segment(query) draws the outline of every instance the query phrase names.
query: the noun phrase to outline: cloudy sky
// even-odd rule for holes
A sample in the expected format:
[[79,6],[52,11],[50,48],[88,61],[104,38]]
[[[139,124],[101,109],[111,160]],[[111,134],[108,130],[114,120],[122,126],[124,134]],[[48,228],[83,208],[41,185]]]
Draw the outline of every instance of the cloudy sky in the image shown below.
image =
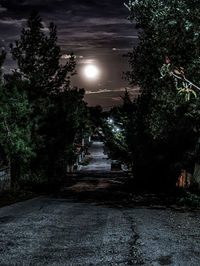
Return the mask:
[[[52,21],[58,26],[58,43],[61,47],[63,56],[63,60],[67,60],[68,55],[72,52],[75,54],[77,63],[77,74],[73,81],[73,84],[86,89],[86,94],[85,99],[91,105],[101,104],[105,108],[119,103],[120,98],[119,96],[123,94],[124,88],[128,86],[127,82],[122,79],[123,71],[128,70],[127,58],[122,56],[132,49],[138,42],[137,32],[134,23],[131,24],[126,18],[128,15],[128,11],[124,6],[124,0],[30,0],[0,0],[0,47],[4,47],[7,51],[10,43],[18,39],[21,29],[25,24],[30,13],[33,8],[38,10],[46,26]],[[85,77],[83,69],[87,64],[92,64],[97,66],[99,70],[99,75],[96,79],[90,80]],[[13,63],[9,55],[5,66],[8,70],[13,67]],[[136,88],[129,88],[131,94],[136,93]]]

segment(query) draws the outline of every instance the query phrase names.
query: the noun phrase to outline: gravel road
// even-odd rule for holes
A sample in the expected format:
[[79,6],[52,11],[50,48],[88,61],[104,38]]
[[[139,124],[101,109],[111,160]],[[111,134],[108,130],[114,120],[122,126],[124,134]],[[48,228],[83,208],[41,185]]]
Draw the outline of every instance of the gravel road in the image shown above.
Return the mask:
[[144,208],[131,208],[129,209],[117,208],[91,203],[82,203],[74,202],[69,199],[49,197],[41,197],[4,207],[0,209],[0,265],[20,265],[18,266],[40,265],[121,265],[200,265],[200,220],[198,215],[193,213],[184,213],[167,210],[155,210]]

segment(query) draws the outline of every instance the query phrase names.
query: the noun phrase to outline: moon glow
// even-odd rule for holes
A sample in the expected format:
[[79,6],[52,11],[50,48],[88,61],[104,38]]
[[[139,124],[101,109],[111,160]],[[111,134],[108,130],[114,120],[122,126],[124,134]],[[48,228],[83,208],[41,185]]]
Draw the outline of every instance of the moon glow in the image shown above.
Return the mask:
[[97,66],[93,65],[88,65],[86,66],[85,66],[84,70],[84,74],[87,79],[89,79],[94,80],[98,78],[99,74],[99,68],[98,70]]

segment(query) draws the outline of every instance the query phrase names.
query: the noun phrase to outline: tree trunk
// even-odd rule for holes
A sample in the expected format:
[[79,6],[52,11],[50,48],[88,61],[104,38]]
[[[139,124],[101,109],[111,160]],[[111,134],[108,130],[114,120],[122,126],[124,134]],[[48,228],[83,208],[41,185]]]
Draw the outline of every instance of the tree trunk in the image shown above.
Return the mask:
[[197,186],[198,189],[200,189],[200,164],[199,163],[195,163],[194,174],[193,173],[192,183]]

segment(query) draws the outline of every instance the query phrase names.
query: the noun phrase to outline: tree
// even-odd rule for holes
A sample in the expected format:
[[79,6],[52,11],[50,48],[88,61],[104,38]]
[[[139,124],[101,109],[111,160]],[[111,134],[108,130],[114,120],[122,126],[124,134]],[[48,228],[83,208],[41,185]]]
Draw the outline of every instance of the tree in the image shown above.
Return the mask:
[[[12,180],[17,178],[20,174],[23,175],[26,173],[27,169],[25,169],[28,164],[30,160],[34,155],[34,145],[31,140],[31,126],[30,117],[32,110],[25,92],[19,92],[17,85],[23,85],[21,82],[14,84],[10,86],[6,79],[2,79],[0,83],[0,96],[1,100],[0,109],[0,142],[1,158],[5,162],[3,163],[11,165],[11,174]],[[6,55],[4,51],[0,58],[1,64],[4,60]]]
[[12,75],[7,75],[5,78],[8,86],[12,87],[17,84],[17,89],[20,94],[26,94],[29,106],[32,108],[29,124],[31,133],[31,140],[34,145],[34,151],[36,155],[31,161],[31,168],[35,175],[43,173],[51,183],[65,170],[61,161],[69,162],[76,155],[73,147],[73,143],[78,130],[81,130],[83,120],[80,114],[85,107],[83,100],[84,91],[72,88],[70,82],[70,77],[75,74],[75,62],[73,54],[65,64],[60,64],[61,52],[60,48],[57,44],[57,33],[56,26],[52,23],[50,23],[48,32],[44,31],[42,21],[38,13],[33,11],[28,20],[26,27],[22,29],[20,39],[10,46],[13,59],[17,61],[18,67]]
[[48,143],[47,147],[43,151],[43,156],[47,155],[46,156],[47,162],[46,166],[47,166],[48,175],[51,183],[56,179],[62,179],[66,172],[67,165],[72,165],[75,163],[77,155],[76,152],[75,144],[80,134],[81,138],[85,130],[86,121],[87,115],[87,111],[85,103],[83,101],[84,94],[84,90],[75,88],[70,90],[66,90],[56,95],[53,99],[54,104],[52,106],[48,115],[48,121],[52,121],[49,124],[48,122],[46,131],[48,132]]
[[3,49],[3,51],[1,51],[0,58],[0,77],[2,74],[2,67],[6,57],[6,53]]
[[50,22],[48,34],[45,34],[44,29],[41,18],[37,12],[33,11],[30,16],[27,23],[26,27],[22,29],[20,40],[15,42],[15,45],[11,44],[11,51],[14,60],[17,60],[18,65],[19,69],[17,71],[21,74],[22,78],[28,80],[30,85],[27,89],[30,91],[28,92],[30,99],[37,99],[40,97],[44,97],[53,93],[57,93],[64,88],[62,87],[69,88],[70,84],[70,76],[75,74],[75,61],[73,55],[71,57],[64,65],[60,65],[61,53],[60,47],[57,44],[57,33],[56,26]]
[[128,119],[130,123],[129,117],[131,120],[132,112],[132,103],[129,94],[126,89],[123,97],[122,95],[123,103],[121,106],[113,107],[109,112],[106,118],[103,119],[102,126],[103,131],[104,135],[104,141],[106,146],[108,150],[108,153],[111,158],[119,161],[124,164],[131,165],[132,165],[132,160],[130,147],[128,144],[127,138],[128,134]]
[[9,91],[8,93],[6,86],[2,85],[0,93],[1,98],[0,119],[0,126],[1,130],[0,145],[2,150],[6,157],[6,161],[10,162],[11,168],[11,173],[12,181],[18,179],[20,176],[22,179],[27,172],[29,165],[30,159],[35,156],[34,150],[35,150],[34,144],[31,139],[31,123],[30,117],[32,113],[32,109],[28,101],[26,93],[21,94],[17,91],[16,87],[12,89],[12,93]]
[[140,156],[142,154],[140,160],[147,163],[146,171],[144,172],[141,164],[137,159],[136,166],[140,165],[137,172],[141,172],[140,177],[149,176],[150,180],[154,179],[162,185],[163,179],[170,185],[175,185],[178,174],[182,168],[186,168],[191,171],[195,160],[195,148],[199,134],[197,130],[199,122],[198,116],[200,108],[200,103],[199,98],[193,98],[187,102],[181,95],[177,95],[177,91],[173,81],[169,76],[161,79],[160,70],[165,56],[169,56],[174,65],[184,68],[185,75],[197,85],[200,75],[199,69],[200,45],[199,15],[200,5],[198,0],[190,1],[175,0],[171,1],[146,0],[148,1],[130,1],[126,5],[130,11],[130,19],[135,19],[139,32],[140,43],[134,51],[128,55],[131,69],[127,74],[131,84],[138,85],[141,90],[141,95],[137,103],[137,109],[135,113],[138,121],[136,131],[140,132],[140,137],[137,142],[132,139],[132,149],[141,144]]

